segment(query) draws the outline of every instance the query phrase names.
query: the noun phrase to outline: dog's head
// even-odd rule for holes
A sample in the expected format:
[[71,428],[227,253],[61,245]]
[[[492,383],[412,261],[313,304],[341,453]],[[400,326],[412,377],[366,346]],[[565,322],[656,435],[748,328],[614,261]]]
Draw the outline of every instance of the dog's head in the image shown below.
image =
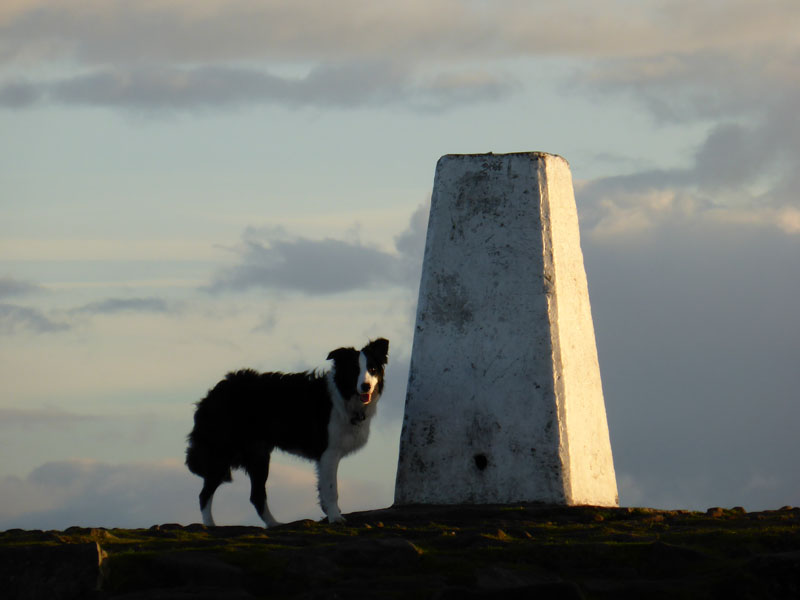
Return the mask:
[[334,362],[333,373],[336,386],[348,405],[352,403],[364,407],[368,406],[378,400],[383,390],[385,366],[388,360],[388,351],[389,341],[383,338],[379,338],[364,346],[360,351],[353,348],[339,348],[330,352],[327,359]]

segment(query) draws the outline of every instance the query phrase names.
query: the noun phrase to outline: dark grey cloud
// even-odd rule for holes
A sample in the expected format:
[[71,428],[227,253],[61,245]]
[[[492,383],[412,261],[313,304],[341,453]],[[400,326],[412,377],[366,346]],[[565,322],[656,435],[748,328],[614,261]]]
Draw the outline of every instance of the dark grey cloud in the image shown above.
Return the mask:
[[800,82],[796,76],[796,66],[800,51],[796,44],[776,40],[771,43],[742,43],[733,48],[711,43],[705,48],[674,48],[665,52],[640,54],[636,56],[618,55],[584,63],[574,75],[574,83],[605,93],[629,95],[639,101],[659,123],[670,124],[708,119],[712,122],[737,117],[762,115],[765,111],[780,110],[782,104],[793,104],[790,98],[800,90]]
[[19,296],[39,293],[43,291],[43,288],[37,284],[9,277],[0,277],[0,298],[12,296]]
[[698,223],[694,225],[663,224],[635,243],[584,237],[583,244],[614,456],[623,503],[673,508],[701,509],[714,505],[742,505],[750,509],[774,508],[800,500],[800,483],[794,463],[800,452],[800,443],[794,429],[800,418],[800,370],[800,303],[800,240],[795,236],[774,235],[768,226]]
[[237,263],[217,274],[207,288],[211,292],[230,291],[242,291],[255,288],[295,291],[316,295],[371,289],[381,285],[412,287],[418,285],[427,219],[428,205],[423,205],[415,211],[407,228],[395,240],[397,252],[391,253],[357,241],[332,239],[316,240],[288,236],[280,230],[247,230]]
[[[51,317],[45,312],[37,308],[7,303],[0,303],[0,332],[7,334],[26,332],[41,334],[54,333],[68,330],[73,326],[67,321]],[[68,311],[66,315],[108,315],[135,312],[143,312],[169,314],[178,308],[164,299],[152,298],[110,298],[76,307]],[[33,284],[8,279],[0,281],[0,298],[4,295],[24,294],[38,292],[41,288]]]
[[66,323],[54,320],[49,317],[41,310],[29,307],[4,303],[0,303],[0,333],[7,334],[12,334],[25,331],[40,334],[54,333],[67,330],[71,327]]
[[790,56],[777,49],[771,57],[753,50],[751,58],[703,51],[599,62],[583,84],[607,94],[633,96],[661,125],[703,123],[708,133],[678,169],[635,169],[623,175],[600,178],[576,187],[585,256],[614,456],[623,503],[672,508],[702,509],[714,505],[741,505],[754,510],[798,503],[800,484],[793,462],[800,449],[792,424],[800,419],[798,362],[800,358],[800,266],[800,124],[796,117],[800,88]]
[[39,101],[44,92],[41,85],[37,85],[29,82],[16,80],[18,81],[8,81],[4,83],[0,82],[0,107],[15,109],[19,109],[26,108],[35,104]]
[[246,241],[239,264],[217,276],[209,288],[213,291],[229,290],[240,291],[256,287],[297,291],[313,294],[336,293],[369,288],[382,283],[395,283],[398,279],[396,258],[392,255],[375,248],[366,247],[358,243],[329,239],[317,241],[299,238],[294,240],[280,240],[260,242]]
[[268,104],[276,104],[290,107],[349,108],[395,106],[418,111],[441,111],[457,105],[496,100],[514,92],[519,86],[511,77],[494,74],[442,74],[427,80],[416,75],[408,67],[392,61],[358,61],[346,63],[321,64],[310,70],[305,77],[293,78],[274,75],[264,70],[226,66],[205,66],[189,68],[167,66],[105,69],[54,81],[11,81],[0,85],[0,107],[22,108],[44,102],[78,105],[102,106],[149,111]]
[[174,307],[164,299],[152,297],[145,298],[110,298],[80,306],[70,311],[71,313],[92,314],[114,314],[128,312],[142,312],[169,313],[173,311]]

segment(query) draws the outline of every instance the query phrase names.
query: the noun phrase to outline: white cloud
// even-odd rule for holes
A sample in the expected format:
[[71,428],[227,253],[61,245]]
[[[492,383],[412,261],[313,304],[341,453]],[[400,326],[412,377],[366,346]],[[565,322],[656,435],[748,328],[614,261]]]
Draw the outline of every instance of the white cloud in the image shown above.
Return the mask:
[[698,214],[698,207],[694,198],[687,194],[670,189],[646,189],[639,192],[620,190],[600,196],[594,205],[582,206],[581,215],[583,224],[591,236],[598,240],[611,240],[629,236],[637,236],[648,233],[654,228],[677,219],[692,219]]
[[601,178],[575,186],[583,225],[590,235],[608,238],[629,234],[637,234],[653,227],[682,221],[686,223],[726,221],[771,228],[788,235],[800,233],[798,218],[800,199],[796,186],[800,181],[800,127],[790,111],[780,111],[765,107],[762,113],[748,125],[723,122],[712,127],[707,136],[690,158],[690,164],[683,168],[638,171],[631,174]]
[[800,234],[800,209],[792,207],[784,207],[777,209],[769,207],[760,208],[720,208],[709,212],[708,219],[724,223],[765,227],[778,230],[788,235],[795,235]]

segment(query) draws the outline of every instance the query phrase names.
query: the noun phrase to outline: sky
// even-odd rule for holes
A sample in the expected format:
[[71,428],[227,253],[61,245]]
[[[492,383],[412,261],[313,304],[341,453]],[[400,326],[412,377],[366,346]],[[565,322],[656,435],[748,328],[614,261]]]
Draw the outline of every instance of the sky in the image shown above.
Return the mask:
[[[621,506],[700,510],[716,505],[761,510],[800,504],[800,402],[800,4],[795,0],[633,0],[536,2],[518,0],[296,1],[204,0],[7,0],[0,5],[0,528],[61,529],[70,526],[136,527],[201,521],[197,501],[201,481],[182,465],[194,404],[230,369],[290,370],[324,368],[328,351],[382,336],[391,340],[387,385],[368,445],[340,467],[340,503],[343,513],[391,506],[427,216],[436,160],[446,153],[542,151],[563,155],[571,164]],[[279,520],[319,517],[312,464],[276,454],[268,488],[272,511]],[[219,524],[261,524],[249,504],[246,477],[240,473],[214,500]]]

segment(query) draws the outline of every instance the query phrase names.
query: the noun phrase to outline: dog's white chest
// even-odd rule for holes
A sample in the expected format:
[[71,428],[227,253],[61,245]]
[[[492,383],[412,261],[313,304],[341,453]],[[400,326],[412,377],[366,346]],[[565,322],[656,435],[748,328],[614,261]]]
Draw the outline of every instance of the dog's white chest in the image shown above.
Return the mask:
[[342,418],[336,413],[331,420],[329,427],[329,447],[338,449],[340,456],[344,456],[353,452],[364,446],[368,440],[369,432],[370,417],[356,424]]

